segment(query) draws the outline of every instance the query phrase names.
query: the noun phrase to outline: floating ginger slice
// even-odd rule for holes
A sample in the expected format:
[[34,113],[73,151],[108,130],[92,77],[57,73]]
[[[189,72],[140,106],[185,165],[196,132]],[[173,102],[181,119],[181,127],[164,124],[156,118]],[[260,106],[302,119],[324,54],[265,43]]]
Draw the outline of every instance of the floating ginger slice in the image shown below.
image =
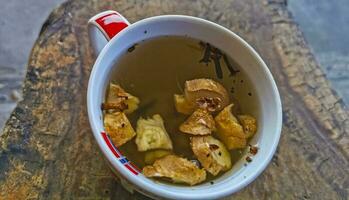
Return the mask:
[[176,94],[174,96],[175,107],[177,111],[178,112],[180,113],[189,115],[190,114],[195,110],[195,104],[193,104],[189,102],[185,99],[184,95],[180,95]]
[[247,145],[247,140],[244,138],[242,138],[230,136],[224,137],[226,136],[219,136],[219,137],[227,147],[230,150],[234,149],[238,149],[245,148]]
[[229,104],[229,96],[227,90],[219,83],[213,80],[201,78],[202,79],[196,79],[190,80],[185,82],[184,94],[186,101],[192,104],[196,105],[196,107],[204,108],[211,112],[219,111]]
[[146,164],[153,164],[156,160],[161,158],[167,155],[173,154],[172,153],[172,152],[168,150],[156,149],[158,150],[147,151],[145,154],[145,159],[144,159]]
[[206,178],[206,174],[205,170],[198,167],[192,162],[184,158],[174,155],[168,155],[155,161],[153,165],[145,166],[142,172],[146,177],[162,177],[169,178],[175,183],[185,183],[190,185],[194,185],[204,181]]
[[215,123],[214,119],[210,113],[207,110],[199,108],[182,124],[180,125],[179,130],[185,133],[191,134],[194,135],[208,135],[212,133],[212,131],[215,131]]
[[114,113],[106,113],[104,116],[104,126],[106,131],[109,135],[115,146],[118,147],[122,145],[133,138],[136,134],[125,114],[122,112],[116,112]]
[[122,111],[126,113],[126,114],[130,114],[131,113],[137,109],[140,102],[138,98],[128,93],[122,88],[119,85],[111,83],[110,82],[109,89],[106,101],[103,105],[102,103],[102,109],[105,110],[111,110]]
[[244,133],[243,128],[236,117],[234,116],[232,112],[232,108],[234,105],[235,104],[231,104],[226,107],[215,117],[215,121],[218,129],[218,132],[224,132],[224,135],[229,135],[241,138],[247,138],[247,135]]
[[238,118],[242,126],[247,138],[249,138],[253,136],[257,131],[257,122],[255,118],[249,115],[238,115]]
[[246,141],[247,135],[244,131],[242,126],[239,123],[239,122],[236,117],[232,114],[232,110],[233,104],[230,104],[221,111],[215,118],[216,125],[217,129],[217,134],[220,139],[227,147],[229,149],[244,148],[246,145]]
[[214,176],[218,174],[218,173],[222,171],[226,171],[230,169],[232,165],[231,160],[230,154],[226,148],[223,143],[216,139],[211,136],[197,136],[195,137],[191,137],[191,147],[195,155],[198,159],[203,167]]
[[138,149],[138,151],[145,151],[153,149],[166,149],[170,150],[174,147],[172,147],[172,143],[168,134],[166,131],[163,120],[160,115],[156,114],[151,118],[146,119],[140,118],[137,122],[137,126],[136,130],[137,132],[137,136],[135,141],[137,145]]

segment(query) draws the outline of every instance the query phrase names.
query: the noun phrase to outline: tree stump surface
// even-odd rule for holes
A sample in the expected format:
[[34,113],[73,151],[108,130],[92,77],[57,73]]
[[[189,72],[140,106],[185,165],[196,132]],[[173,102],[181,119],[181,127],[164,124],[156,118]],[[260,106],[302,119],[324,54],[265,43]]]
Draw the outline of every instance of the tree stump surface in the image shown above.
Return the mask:
[[278,150],[264,173],[248,186],[226,199],[348,199],[349,189],[349,113],[343,102],[332,89],[325,75],[317,64],[300,31],[287,10],[285,0],[234,0],[216,1],[212,0],[192,1],[152,0],[141,1],[131,0],[73,0],[65,3],[53,11],[43,26],[39,37],[31,53],[23,90],[23,99],[12,114],[5,127],[0,139],[0,199],[148,199],[139,193],[129,193],[118,183],[101,154],[91,132],[88,120],[86,106],[86,94],[88,79],[94,60],[87,34],[87,20],[100,11],[111,9],[122,13],[131,23],[147,17],[165,14],[182,14],[200,17],[221,24],[241,36],[255,48],[266,62],[276,80],[283,101],[283,128]]

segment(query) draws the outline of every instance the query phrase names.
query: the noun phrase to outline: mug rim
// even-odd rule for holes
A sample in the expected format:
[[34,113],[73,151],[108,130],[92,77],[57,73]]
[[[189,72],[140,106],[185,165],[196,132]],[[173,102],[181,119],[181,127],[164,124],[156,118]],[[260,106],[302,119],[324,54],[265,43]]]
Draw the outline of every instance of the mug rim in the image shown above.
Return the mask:
[[[282,121],[282,109],[280,96],[274,79],[266,64],[255,50],[244,40],[239,36],[230,30],[220,25],[207,20],[195,17],[183,15],[161,15],[143,19],[132,24],[120,32],[116,37],[112,38],[102,50],[98,56],[92,69],[88,84],[87,99],[88,116],[92,131],[97,143],[103,154],[108,160],[111,165],[126,179],[139,188],[141,188],[158,196],[169,198],[194,199],[208,199],[224,197],[237,191],[245,187],[260,175],[268,165],[274,154],[278,145],[281,133]],[[178,20],[199,23],[213,27],[228,34],[231,37],[241,43],[256,60],[261,67],[265,74],[265,78],[267,78],[272,87],[270,88],[275,95],[277,122],[275,130],[275,136],[272,138],[273,142],[268,155],[263,156],[266,158],[263,162],[258,164],[258,169],[250,176],[242,181],[242,183],[217,191],[209,193],[202,193],[201,195],[196,193],[191,195],[186,193],[184,194],[176,193],[169,191],[165,191],[153,183],[145,182],[139,180],[149,179],[145,177],[132,176],[129,171],[123,167],[121,163],[115,160],[106,145],[101,139],[100,132],[97,127],[97,114],[92,110],[93,105],[91,101],[92,96],[91,95],[91,85],[94,83],[95,77],[104,56],[112,48],[119,37],[134,28],[152,22],[167,20]]]

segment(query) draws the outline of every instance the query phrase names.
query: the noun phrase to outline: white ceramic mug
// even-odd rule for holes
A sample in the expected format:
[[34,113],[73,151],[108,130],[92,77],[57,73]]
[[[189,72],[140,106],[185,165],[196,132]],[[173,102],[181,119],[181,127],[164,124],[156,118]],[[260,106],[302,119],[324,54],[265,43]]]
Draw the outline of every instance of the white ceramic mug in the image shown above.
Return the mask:
[[[240,37],[229,30],[212,22],[189,16],[169,15],[152,17],[130,24],[125,18],[115,11],[105,11],[95,16],[89,20],[89,32],[91,43],[98,57],[93,67],[88,84],[87,103],[89,120],[95,138],[102,152],[125,187],[130,190],[134,189],[148,196],[155,198],[182,199],[216,199],[232,194],[252,182],[266,167],[272,158],[277,147],[280,136],[282,123],[282,109],[279,94],[273,78],[268,68],[256,51]],[[195,186],[188,186],[172,185],[154,181],[143,176],[136,167],[125,158],[111,142],[104,130],[103,123],[103,115],[101,109],[101,105],[105,95],[106,88],[109,82],[110,75],[116,61],[132,46],[141,41],[162,36],[188,36],[214,45],[238,62],[256,89],[255,97],[260,106],[260,113],[257,117],[258,123],[258,132],[252,141],[259,146],[259,152],[247,166],[243,166],[244,158],[234,164],[234,168],[215,180],[215,184],[206,183]]]

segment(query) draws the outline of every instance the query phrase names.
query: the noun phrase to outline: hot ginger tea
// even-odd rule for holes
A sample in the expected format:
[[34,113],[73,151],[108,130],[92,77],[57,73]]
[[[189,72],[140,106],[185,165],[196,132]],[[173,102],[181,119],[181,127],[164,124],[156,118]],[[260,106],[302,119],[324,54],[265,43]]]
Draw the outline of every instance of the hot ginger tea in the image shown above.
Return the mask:
[[[258,114],[258,106],[254,90],[243,70],[236,62],[210,44],[187,37],[164,36],[138,43],[128,49],[115,65],[113,73],[110,77],[110,85],[106,93],[106,100],[102,107],[104,111],[104,125],[113,142],[133,164],[140,168],[147,177],[160,178],[170,183],[180,183],[188,185],[193,185],[208,181],[211,181],[230,169],[242,156],[242,151],[248,147],[248,141],[257,131],[257,123],[255,119]],[[192,175],[180,174],[180,171],[191,171]],[[172,166],[166,166],[171,162]],[[180,163],[177,167],[174,163]]]

